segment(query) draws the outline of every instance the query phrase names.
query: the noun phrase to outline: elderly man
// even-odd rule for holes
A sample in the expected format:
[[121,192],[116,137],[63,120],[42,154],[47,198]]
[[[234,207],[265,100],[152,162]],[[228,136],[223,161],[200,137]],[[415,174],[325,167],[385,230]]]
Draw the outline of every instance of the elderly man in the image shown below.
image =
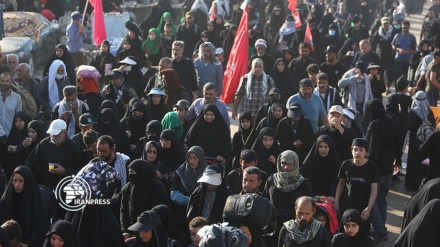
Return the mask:
[[120,69],[113,69],[110,75],[111,79],[111,84],[105,86],[102,93],[104,100],[107,99],[112,100],[116,104],[117,108],[122,115],[124,115],[126,110],[128,106],[129,101],[133,98],[138,98],[137,94],[130,84],[124,82],[124,78],[123,73]]
[[14,117],[15,113],[22,110],[22,100],[19,94],[12,91],[11,87],[12,83],[11,76],[8,72],[5,72],[0,75],[0,79],[1,93],[2,98],[0,101],[0,124],[3,128],[7,135],[9,135],[12,125],[14,121]]
[[306,118],[309,119],[312,125],[313,133],[318,128],[319,120],[322,125],[327,123],[326,113],[325,109],[324,104],[321,98],[313,93],[313,84],[311,80],[307,78],[300,81],[300,92],[290,97],[287,102],[286,107],[289,109],[292,103],[298,103],[300,104]]
[[303,196],[298,198],[295,203],[296,218],[286,222],[284,222],[279,234],[279,238],[278,247],[308,246],[317,247],[331,247],[331,234],[323,227],[322,227],[320,222],[313,217],[316,211],[316,204],[312,197]]
[[68,79],[65,66],[62,61],[57,59],[53,61],[49,69],[49,75],[43,78],[37,89],[35,99],[37,103],[41,105],[43,110],[47,116],[50,116],[53,108],[57,103],[63,99],[62,91],[65,86],[70,85],[69,77]]
[[171,69],[172,59],[168,57],[164,57],[160,59],[159,64],[159,70],[155,69],[151,69],[156,71],[153,76],[150,77],[147,83],[146,87],[144,91],[144,95],[145,99],[146,97],[151,90],[151,89],[156,88],[161,88],[162,90],[160,83],[161,83],[159,79],[160,77],[160,71],[167,69]]
[[17,66],[17,72],[16,70],[17,78],[14,79],[14,84],[23,88],[26,90],[35,98],[35,97],[39,83],[30,76],[31,69],[29,65],[25,63],[21,63]]
[[217,89],[214,83],[209,82],[204,85],[203,90],[203,98],[199,98],[194,101],[191,105],[188,110],[187,117],[188,120],[192,120],[199,116],[201,112],[202,112],[205,105],[206,104],[215,104],[222,115],[223,118],[227,126],[230,126],[231,122],[230,121],[226,104],[223,101],[216,97],[217,93]]
[[51,124],[47,132],[50,136],[40,141],[31,153],[26,161],[26,165],[30,167],[37,182],[51,189],[55,189],[58,183],[66,176],[77,174],[83,165],[81,151],[75,142],[67,137],[67,126],[65,121],[60,119],[55,119]]
[[16,78],[17,74],[16,75],[17,70],[18,62],[19,64],[19,59],[17,55],[15,54],[8,54],[7,56],[6,54],[7,66],[10,68],[11,78]]
[[259,58],[263,60],[264,68],[264,72],[267,74],[269,74],[272,69],[274,65],[274,62],[272,58],[269,54],[266,54],[267,47],[267,43],[266,41],[262,39],[258,39],[255,43],[256,54],[253,55],[249,61],[249,65],[248,67],[250,70],[252,62],[255,58]]
[[269,93],[272,88],[276,88],[274,81],[264,72],[263,59],[257,58],[252,61],[252,67],[250,72],[244,76],[242,78],[237,91],[235,95],[232,117],[235,120],[237,117],[238,108],[243,100],[243,103],[241,108],[241,112],[248,111],[252,114],[253,121],[254,123],[260,106],[267,104],[269,99]]
[[200,45],[199,50],[199,58],[194,60],[194,66],[196,71],[198,87],[199,97],[203,97],[201,93],[203,87],[207,82],[211,82],[215,84],[217,89],[217,96],[221,96],[223,85],[223,68],[221,63],[215,55],[215,49],[214,45],[210,42],[205,42]]
[[77,90],[76,86],[69,85],[63,88],[63,93],[64,97],[62,101],[58,102],[54,107],[52,113],[51,120],[60,119],[66,121],[67,127],[67,133],[69,138],[72,138],[75,134],[79,132],[78,124],[80,115],[89,111],[88,105],[82,101],[78,99],[77,94]]
[[185,42],[183,41],[177,40],[173,42],[172,49],[172,69],[174,69],[178,75],[180,79],[181,83],[186,89],[191,99],[198,96],[198,88],[196,71],[192,60],[188,58],[183,56],[185,48]]

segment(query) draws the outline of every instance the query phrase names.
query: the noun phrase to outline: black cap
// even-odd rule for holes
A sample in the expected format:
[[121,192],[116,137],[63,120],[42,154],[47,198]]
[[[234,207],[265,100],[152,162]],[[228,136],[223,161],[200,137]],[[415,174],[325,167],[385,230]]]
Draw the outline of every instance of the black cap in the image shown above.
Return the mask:
[[293,48],[289,47],[285,46],[287,47],[282,48],[283,53],[285,51],[286,51],[292,54],[293,55],[295,55],[295,52]]
[[359,22],[360,20],[359,16],[356,15],[354,16],[352,21],[355,22]]
[[82,114],[79,118],[79,124],[82,126],[86,126],[93,125],[94,123],[93,117],[92,115],[88,113],[86,113]]
[[123,78],[123,72],[119,69],[113,69],[110,75],[108,76],[118,78]]
[[159,214],[154,211],[150,210],[143,212],[142,214],[137,217],[137,222],[129,227],[128,230],[138,232],[147,231],[155,229],[157,225],[161,224],[161,219],[159,215]]
[[295,102],[290,104],[287,115],[290,118],[295,118],[302,117],[304,114],[304,112],[303,112],[300,104]]
[[369,147],[369,143],[366,139],[362,138],[354,138],[352,142],[352,146],[362,147],[363,148],[364,148],[367,152]]
[[250,149],[244,149],[241,153],[240,158],[242,161],[243,159],[245,163],[250,163],[257,160],[257,155],[255,151]]
[[337,47],[333,45],[329,45],[328,47],[327,45],[327,49],[323,52],[328,53],[338,53],[338,51]]
[[313,83],[310,79],[306,78],[305,78],[301,80],[300,83],[300,87],[312,87],[313,89]]
[[366,73],[367,72],[364,64],[362,61],[358,61],[357,63],[356,61],[355,67],[361,71],[362,73]]
[[281,94],[280,90],[276,88],[272,88],[269,92],[269,95],[275,95],[273,94],[281,95]]

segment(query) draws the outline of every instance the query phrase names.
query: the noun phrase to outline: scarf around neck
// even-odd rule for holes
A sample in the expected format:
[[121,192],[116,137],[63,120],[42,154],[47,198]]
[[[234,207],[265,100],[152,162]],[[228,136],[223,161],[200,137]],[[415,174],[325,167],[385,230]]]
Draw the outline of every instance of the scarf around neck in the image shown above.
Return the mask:
[[311,240],[315,237],[319,230],[321,225],[320,222],[315,219],[312,219],[312,221],[308,226],[307,228],[303,230],[299,228],[297,220],[295,219],[296,220],[291,220],[286,222],[283,224],[286,228],[288,232],[289,237],[299,244],[302,244]]
[[387,32],[385,34],[382,26],[381,28],[380,26],[379,30],[379,34],[383,39],[388,40],[392,35],[393,29],[394,28],[390,25]]
[[[247,79],[248,77],[246,84],[247,99],[252,100],[252,96],[253,96],[251,89],[252,79],[253,76],[252,71],[247,74]],[[264,71],[262,75],[263,91],[263,96],[266,96],[268,92],[267,91],[268,87],[267,76],[265,72]]]
[[[70,118],[68,122],[67,131],[68,136],[71,138],[75,135],[76,128],[77,124],[73,113],[71,110],[71,107],[70,109],[66,109],[66,107],[68,103],[64,100],[62,100],[59,105],[58,114],[58,116],[62,117],[61,116],[65,111],[69,111],[70,113]],[[79,116],[80,115],[82,114],[83,102],[77,98],[75,101],[76,101],[78,106],[77,110]]]

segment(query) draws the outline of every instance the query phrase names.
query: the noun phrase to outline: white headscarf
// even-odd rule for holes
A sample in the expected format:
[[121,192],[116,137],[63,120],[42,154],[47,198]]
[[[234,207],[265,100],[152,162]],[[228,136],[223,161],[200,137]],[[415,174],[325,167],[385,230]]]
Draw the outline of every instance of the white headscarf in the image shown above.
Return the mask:
[[411,107],[419,117],[422,120],[428,120],[428,116],[430,111],[430,107],[428,102],[426,93],[422,91],[418,91],[420,92],[417,92],[415,96],[416,96],[415,99],[412,104]]
[[205,0],[195,0],[192,6],[191,5],[191,10],[192,12],[196,12],[196,10],[200,9],[202,11],[206,14],[208,15],[208,9],[205,2],[203,1]]
[[60,97],[58,91],[58,86],[56,80],[56,78],[58,67],[62,65],[64,70],[64,77],[68,76],[67,75],[66,71],[66,67],[62,60],[57,59],[52,62],[52,63],[49,69],[48,78],[48,85],[49,103],[52,109],[60,100]]
[[296,27],[294,19],[293,21],[285,20],[285,22],[281,27],[279,30],[279,42],[283,41],[285,35],[288,35],[293,33],[296,32]]

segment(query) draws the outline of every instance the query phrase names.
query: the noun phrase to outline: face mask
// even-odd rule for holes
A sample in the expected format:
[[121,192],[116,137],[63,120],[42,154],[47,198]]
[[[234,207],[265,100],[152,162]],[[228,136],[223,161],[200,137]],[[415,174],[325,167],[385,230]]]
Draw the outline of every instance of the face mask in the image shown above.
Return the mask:
[[129,174],[128,177],[130,182],[134,184],[136,184],[136,183],[138,180],[138,174]]
[[10,87],[11,86],[6,85],[2,85],[1,88],[2,91],[9,91]]
[[126,66],[125,71],[126,72],[130,72],[132,70],[132,66],[130,65],[131,66]]
[[397,29],[400,29],[400,25],[395,25],[393,26]]
[[139,122],[143,119],[143,116],[132,116],[132,117],[134,121]]
[[335,36],[336,31],[334,30],[329,30],[329,35],[331,36]]
[[56,74],[56,79],[62,79],[64,76],[65,75]]

